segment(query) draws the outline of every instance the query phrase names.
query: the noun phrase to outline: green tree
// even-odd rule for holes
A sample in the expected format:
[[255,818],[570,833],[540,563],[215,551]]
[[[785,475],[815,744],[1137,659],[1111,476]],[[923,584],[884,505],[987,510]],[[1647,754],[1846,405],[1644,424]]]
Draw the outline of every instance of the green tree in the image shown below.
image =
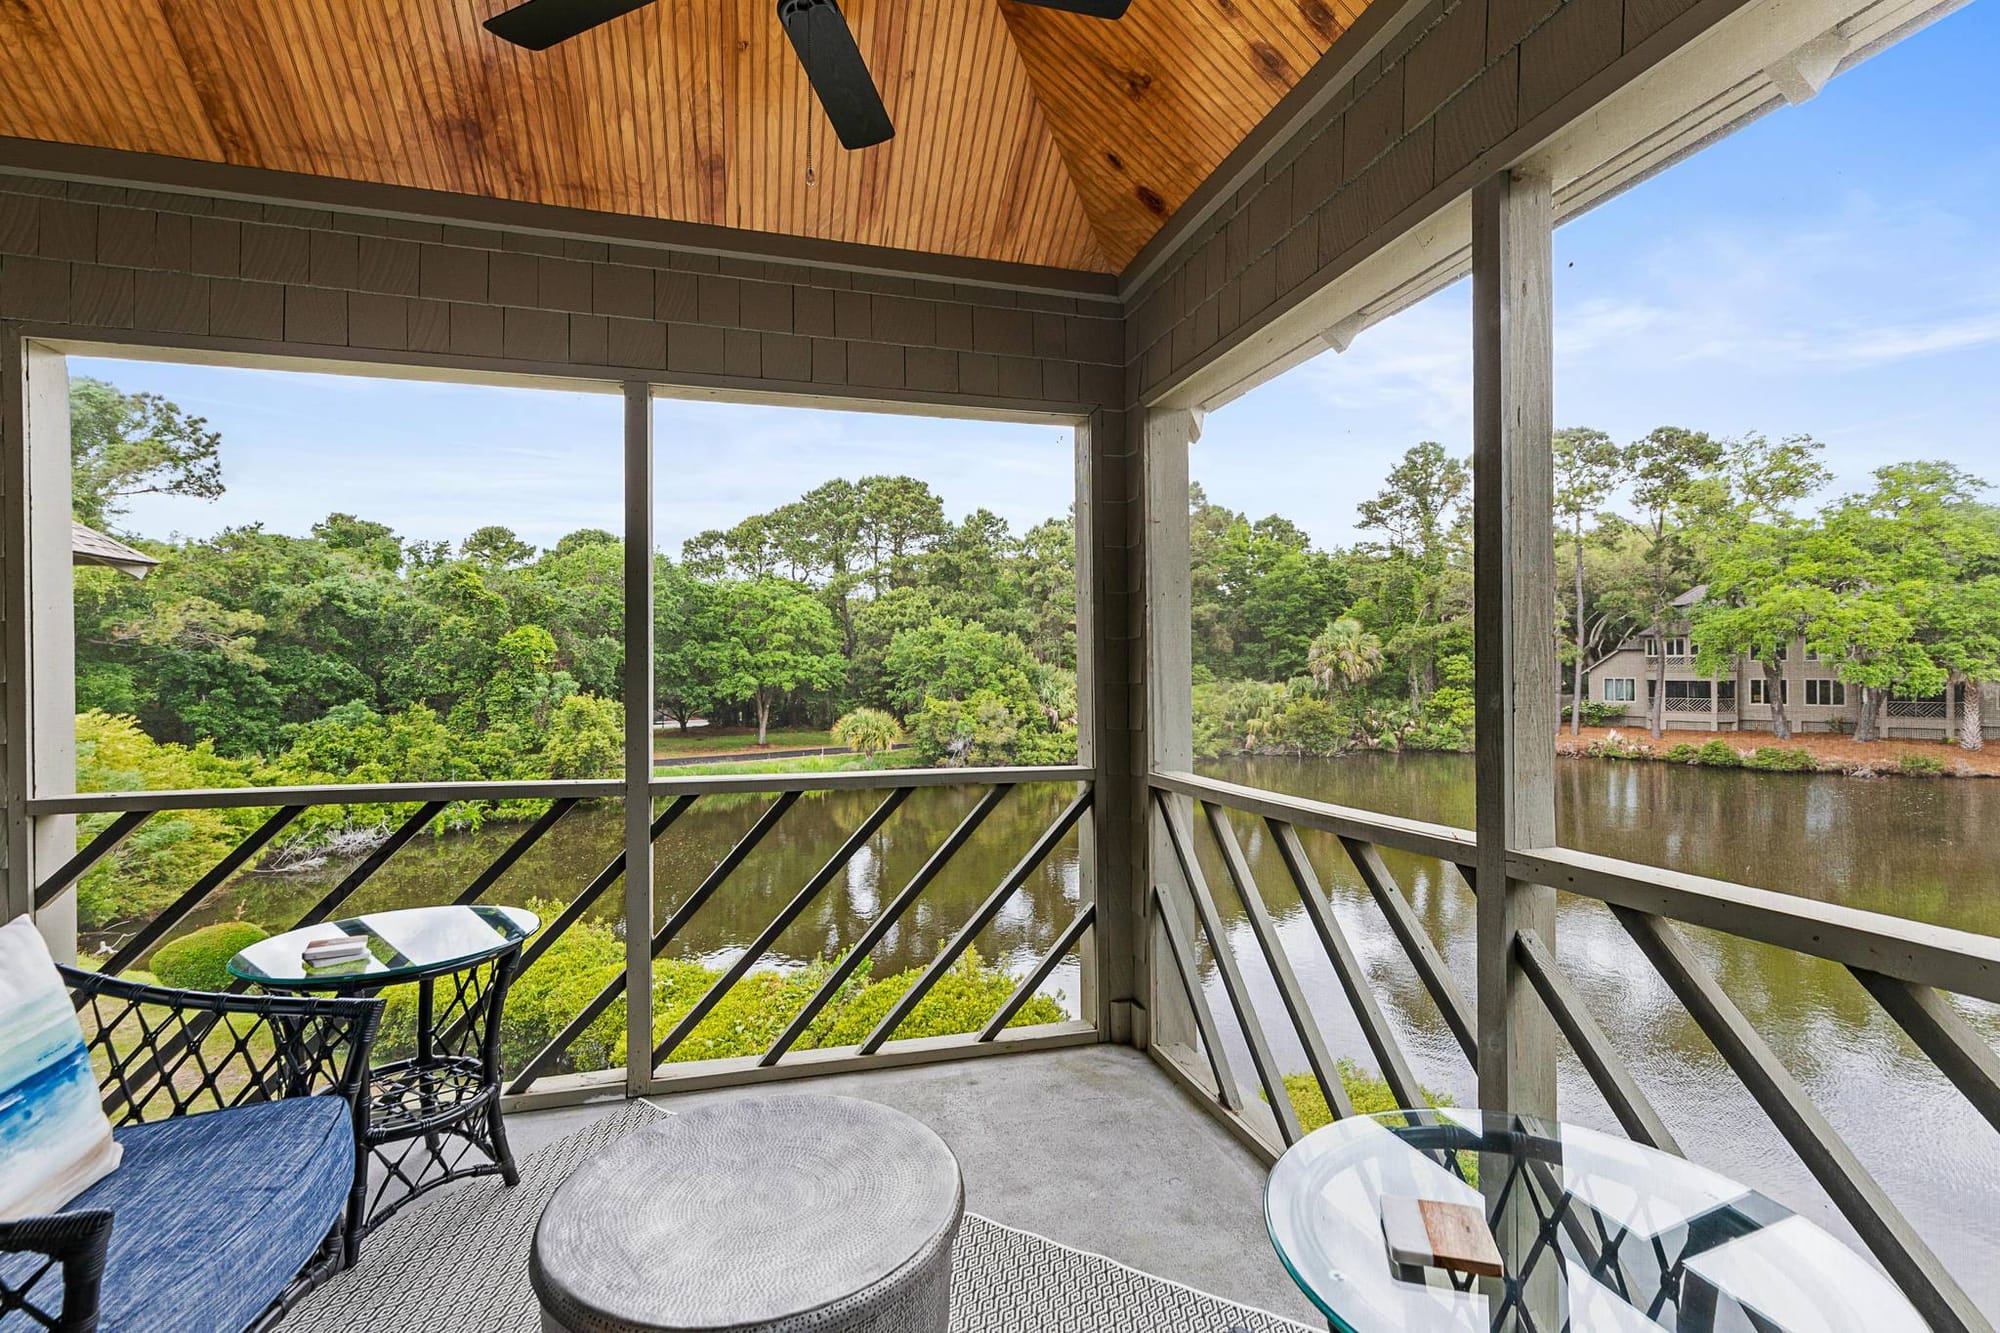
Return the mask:
[[[1624,464],[1632,480],[1632,498],[1642,515],[1640,528],[1646,540],[1637,582],[1626,590],[1637,622],[1656,635],[1662,635],[1679,612],[1676,601],[1696,580],[1702,552],[1699,539],[1707,517],[1723,507],[1727,493],[1716,472],[1722,460],[1722,444],[1705,433],[1663,425],[1625,448]],[[1654,678],[1648,717],[1653,738],[1663,737],[1666,655],[1663,649],[1654,656]]]
[[839,654],[840,634],[830,610],[805,587],[787,580],[765,577],[736,582],[719,589],[723,629],[731,648],[728,674],[718,685],[721,698],[748,700],[756,711],[759,746],[766,743],[771,712],[778,703],[799,690],[827,691],[839,685],[845,665]]
[[927,483],[909,476],[865,476],[857,483],[858,541],[868,554],[872,587],[878,596],[889,587],[911,580],[911,559],[934,544],[945,533],[946,523],[942,503]]
[[740,645],[728,635],[715,587],[694,577],[685,565],[676,565],[662,554],[654,557],[654,689],[657,705],[675,720],[683,733],[694,716],[704,715],[722,700],[720,691],[733,674]]
[[927,624],[897,632],[883,659],[883,676],[889,703],[907,716],[917,711],[928,700],[964,700],[979,692],[988,692],[1008,703],[1017,712],[1027,711],[1036,696],[1030,678],[1033,661],[1018,639],[975,622],[967,623],[936,615]]
[[572,694],[562,699],[551,720],[542,751],[550,779],[591,779],[617,776],[623,769],[623,708],[618,702],[587,694]]
[[1553,438],[1556,518],[1568,526],[1573,555],[1573,599],[1571,604],[1572,698],[1570,725],[1572,736],[1580,732],[1581,704],[1588,697],[1585,592],[1585,524],[1602,509],[1622,475],[1622,453],[1607,433],[1594,429],[1575,427],[1555,431]]
[[1437,685],[1437,661],[1449,627],[1468,581],[1463,559],[1465,503],[1469,493],[1470,471],[1465,461],[1449,456],[1438,442],[1424,441],[1409,449],[1389,473],[1379,494],[1358,506],[1358,527],[1383,534],[1380,602],[1386,600],[1401,607],[1404,615],[1388,646],[1405,661],[1413,712]]
[[465,538],[460,547],[460,556],[476,564],[495,569],[505,569],[525,564],[534,558],[537,548],[523,540],[508,526],[494,524],[480,527]]
[[75,518],[95,528],[109,528],[122,518],[132,497],[148,494],[166,494],[213,500],[223,493],[218,432],[208,429],[206,420],[153,393],[127,393],[104,381],[81,376],[70,384],[69,403],[72,444],[72,509]]

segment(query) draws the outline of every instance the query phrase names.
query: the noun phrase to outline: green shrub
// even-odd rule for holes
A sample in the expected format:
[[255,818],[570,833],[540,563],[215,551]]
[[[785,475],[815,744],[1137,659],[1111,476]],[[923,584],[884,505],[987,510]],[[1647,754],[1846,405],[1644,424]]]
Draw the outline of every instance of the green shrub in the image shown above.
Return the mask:
[[161,984],[174,988],[201,991],[222,991],[232,980],[226,969],[227,961],[245,947],[268,937],[268,932],[250,921],[230,921],[203,927],[170,941],[153,952],[148,967]]
[[1760,746],[1743,763],[1744,767],[1760,771],[1777,772],[1811,772],[1817,770],[1817,762],[1809,750],[1796,747]]
[[[1343,1057],[1337,1060],[1337,1072],[1352,1108],[1357,1115],[1377,1115],[1402,1109],[1387,1081],[1348,1058]],[[1333,1116],[1324,1096],[1311,1072],[1297,1072],[1284,1076],[1284,1086],[1303,1130],[1308,1133],[1332,1123]],[[1460,1164],[1467,1180],[1476,1186],[1478,1181],[1476,1154],[1460,1153]],[[1420,1090],[1426,1105],[1434,1108],[1452,1105],[1452,1099],[1447,1095],[1425,1088]]]
[[1899,772],[1908,776],[1942,776],[1946,770],[1946,765],[1941,759],[1928,755],[1905,752],[1898,757],[1897,766]]
[[1700,762],[1703,748],[1689,742],[1682,742],[1674,745],[1664,752],[1661,757],[1664,762],[1680,764],[1694,764]]
[[1699,748],[1698,762],[1704,766],[1732,768],[1742,766],[1742,757],[1738,751],[1727,742],[1718,738],[1708,741]]
[[[1608,726],[1622,718],[1625,713],[1625,705],[1598,701],[1584,700],[1581,712],[1581,725],[1589,727]],[[1572,709],[1566,706],[1562,711],[1563,721],[1568,721]]]
[[[509,990],[502,1033],[502,1059],[509,1071],[519,1071],[624,969],[624,944],[607,922],[587,919],[576,922]],[[832,965],[823,960],[789,970],[754,970],[722,997],[670,1056],[676,1062],[763,1054],[827,978]],[[987,964],[970,950],[943,976],[892,1035],[898,1039],[972,1032],[982,1029],[1014,989],[1019,978]],[[922,974],[918,967],[875,980],[864,961],[796,1043],[797,1050],[860,1043]],[[663,1040],[722,975],[696,961],[664,959],[654,965],[654,1037]],[[625,1013],[616,1003],[572,1040],[562,1067],[575,1072],[612,1068],[624,1063]],[[386,1007],[376,1050],[385,1059],[408,1053],[414,1048],[416,997],[413,986],[385,990]],[[1035,995],[1023,1005],[1008,1026],[1061,1022],[1067,1016],[1054,998]],[[546,923],[560,911],[560,903],[529,903]]]

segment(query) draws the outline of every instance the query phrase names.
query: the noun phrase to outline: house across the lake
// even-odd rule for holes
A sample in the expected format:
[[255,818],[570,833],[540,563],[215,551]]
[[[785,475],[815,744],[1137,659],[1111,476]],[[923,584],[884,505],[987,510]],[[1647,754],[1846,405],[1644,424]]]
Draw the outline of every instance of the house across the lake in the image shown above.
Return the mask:
[[[1655,691],[1664,687],[1663,722],[1668,729],[1713,731],[1770,730],[1772,723],[1772,686],[1761,663],[1739,655],[1722,674],[1713,677],[1697,668],[1697,648],[1685,615],[1662,626],[1650,626],[1632,635],[1586,670],[1588,699],[1624,710],[1612,725],[1646,726]],[[1777,690],[1792,730],[1799,732],[1852,732],[1860,715],[1860,691],[1843,683],[1833,661],[1817,656],[1799,639],[1783,650]],[[1944,740],[1956,735],[1964,701],[1964,687],[1920,697],[1893,696],[1883,702],[1879,723],[1884,738]],[[1980,686],[1984,737],[2000,740],[2000,684]],[[1674,606],[1684,612],[1700,602],[1707,588],[1698,585],[1675,600]]]

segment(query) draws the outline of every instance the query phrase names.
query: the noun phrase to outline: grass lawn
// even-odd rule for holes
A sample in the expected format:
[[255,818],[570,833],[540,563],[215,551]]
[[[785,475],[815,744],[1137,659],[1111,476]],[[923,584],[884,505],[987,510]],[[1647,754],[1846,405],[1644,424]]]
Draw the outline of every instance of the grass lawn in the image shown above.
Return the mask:
[[684,764],[655,768],[655,777],[674,778],[716,775],[798,773],[821,773],[922,767],[923,763],[914,750],[904,750],[866,758],[848,753],[787,759],[721,761],[710,764]]
[[[746,728],[694,728],[685,733],[670,724],[654,732],[655,758],[709,755],[725,755],[757,750],[755,729]],[[827,730],[773,728],[768,734],[766,748],[773,750],[791,750],[815,748],[836,748]]]

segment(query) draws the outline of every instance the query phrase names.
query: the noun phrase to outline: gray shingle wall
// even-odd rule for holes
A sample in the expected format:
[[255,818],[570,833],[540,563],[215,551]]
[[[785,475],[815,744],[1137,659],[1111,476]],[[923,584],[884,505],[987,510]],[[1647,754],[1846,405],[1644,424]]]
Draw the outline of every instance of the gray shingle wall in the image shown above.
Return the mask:
[[0,326],[299,355],[351,354],[494,369],[647,378],[695,385],[1028,409],[1092,409],[1102,453],[1093,471],[1092,513],[1103,591],[1095,635],[1100,758],[1114,773],[1131,771],[1130,549],[1136,543],[1124,403],[1122,311],[1113,304],[979,286],[899,278],[195,196],[71,184],[0,175]]
[[0,176],[0,320],[95,331],[229,340],[305,355],[330,349],[472,360],[806,392],[860,391],[949,402],[1081,406],[1122,401],[1122,329],[1117,306],[1051,295],[254,203]]
[[1433,210],[1470,185],[1468,167],[1692,6],[1695,0],[1433,0],[1337,95],[1313,123],[1228,202],[1162,274],[1137,295],[1126,324],[1129,385],[1137,401],[1217,355],[1240,336],[1327,282],[1394,237],[1384,226],[1420,203]]

